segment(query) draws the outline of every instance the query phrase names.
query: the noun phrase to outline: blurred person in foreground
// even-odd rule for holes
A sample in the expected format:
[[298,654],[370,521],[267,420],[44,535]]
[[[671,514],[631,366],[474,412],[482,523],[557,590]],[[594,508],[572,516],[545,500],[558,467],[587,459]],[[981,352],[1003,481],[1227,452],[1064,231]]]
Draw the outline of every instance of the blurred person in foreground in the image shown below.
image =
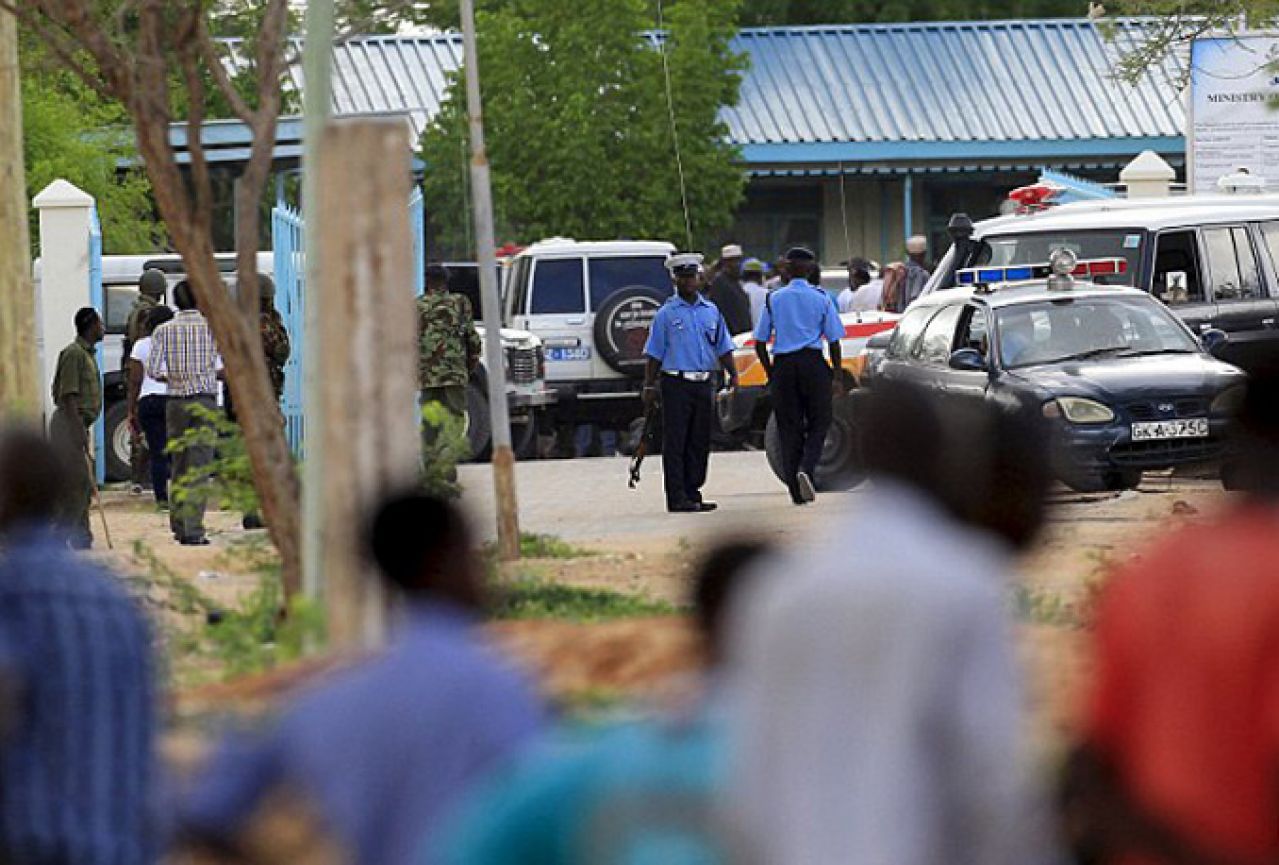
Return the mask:
[[875,486],[826,536],[773,562],[761,575],[733,623],[736,697],[732,790],[734,816],[763,865],[824,865],[851,862],[927,865],[955,862],[1018,865],[1033,859],[1039,833],[1020,752],[1021,694],[1004,606],[1012,553],[1030,543],[1041,523],[1049,475],[1038,414],[1030,409],[939,412],[935,396],[906,385],[871,395],[865,403],[864,456]]
[[131,865],[156,861],[153,746],[156,720],[150,633],[142,613],[116,580],[99,566],[67,550],[58,526],[59,492],[68,471],[50,445],[34,432],[0,428],[0,862],[18,865]]
[[743,541],[725,544],[709,552],[693,582],[693,608],[707,663],[699,698],[663,718],[620,725],[586,742],[561,743],[538,752],[509,777],[498,779],[472,802],[439,860],[454,865],[587,865],[593,863],[655,862],[664,865],[713,865],[743,861],[718,809],[725,783],[724,699],[719,680],[724,660],[724,623],[751,568],[767,550],[761,542]]
[[1118,570],[1102,590],[1093,637],[1096,673],[1086,699],[1081,742],[1069,762],[1063,796],[1067,831],[1083,861],[1147,863],[1252,863],[1279,861],[1279,538],[1279,370],[1272,369],[1249,380],[1239,421],[1239,472],[1248,492],[1213,520],[1179,526],[1141,556]]
[[286,710],[269,731],[253,740],[232,737],[214,757],[183,808],[182,825],[189,840],[236,851],[240,832],[250,827],[259,807],[283,796],[308,802],[323,827],[351,861],[365,865],[399,865],[416,861],[423,837],[433,837],[443,817],[477,781],[532,742],[543,726],[543,710],[530,682],[486,645],[478,627],[484,604],[481,574],[473,552],[473,538],[459,511],[443,500],[413,493],[388,500],[377,509],[369,531],[369,549],[389,587],[405,596],[404,622],[398,636],[383,653],[323,683]]

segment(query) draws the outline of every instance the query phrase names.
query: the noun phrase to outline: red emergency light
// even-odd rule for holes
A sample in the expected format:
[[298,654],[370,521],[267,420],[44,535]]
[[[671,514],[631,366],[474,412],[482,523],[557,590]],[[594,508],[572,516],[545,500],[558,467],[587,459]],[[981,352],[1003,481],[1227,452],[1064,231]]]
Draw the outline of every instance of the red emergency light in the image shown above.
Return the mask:
[[1027,213],[1045,209],[1053,203],[1053,199],[1062,193],[1062,188],[1054,184],[1043,182],[1017,188],[1009,192],[1008,199],[1018,204],[1017,213]]
[[1099,258],[1080,261],[1072,272],[1072,276],[1085,277],[1092,277],[1106,275],[1121,275],[1127,272],[1127,260],[1122,258]]

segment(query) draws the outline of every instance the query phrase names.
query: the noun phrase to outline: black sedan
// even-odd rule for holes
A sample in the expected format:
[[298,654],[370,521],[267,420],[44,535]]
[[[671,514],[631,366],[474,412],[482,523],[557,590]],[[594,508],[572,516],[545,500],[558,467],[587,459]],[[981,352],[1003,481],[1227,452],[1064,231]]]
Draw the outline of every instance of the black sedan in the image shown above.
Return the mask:
[[[873,387],[890,386],[893,381],[908,381],[935,389],[948,398],[1005,401],[1012,397],[1036,399],[1054,428],[1054,469],[1061,480],[1080,491],[1136,487],[1144,470],[1218,461],[1225,453],[1228,425],[1243,399],[1244,372],[1215,358],[1183,323],[1150,295],[1136,290],[1060,280],[1035,279],[1003,286],[948,290],[929,295],[912,305],[899,323],[873,378]],[[1203,337],[1213,347],[1226,336],[1215,331]]]

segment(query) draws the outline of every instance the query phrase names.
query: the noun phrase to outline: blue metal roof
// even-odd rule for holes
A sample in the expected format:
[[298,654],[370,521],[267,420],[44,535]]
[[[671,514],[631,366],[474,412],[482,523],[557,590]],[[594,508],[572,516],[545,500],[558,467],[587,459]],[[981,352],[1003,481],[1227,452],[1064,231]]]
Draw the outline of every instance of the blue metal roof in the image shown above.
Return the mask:
[[[1117,57],[1138,44],[1146,25],[1140,18],[1113,21],[1113,41],[1108,41],[1093,21],[1072,19],[948,22],[746,29],[739,34],[733,47],[749,56],[738,105],[723,112],[732,139],[752,166],[881,161],[903,161],[1036,159],[1081,161],[1099,155],[1128,156],[1149,148],[1169,155],[1182,151],[1185,118],[1180,97],[1185,58],[1171,57],[1132,86],[1113,77]],[[334,107],[337,115],[404,114],[418,136],[444,99],[449,74],[458,68],[462,53],[460,34],[361,37],[334,46]],[[290,70],[290,86],[302,90],[301,69]]]

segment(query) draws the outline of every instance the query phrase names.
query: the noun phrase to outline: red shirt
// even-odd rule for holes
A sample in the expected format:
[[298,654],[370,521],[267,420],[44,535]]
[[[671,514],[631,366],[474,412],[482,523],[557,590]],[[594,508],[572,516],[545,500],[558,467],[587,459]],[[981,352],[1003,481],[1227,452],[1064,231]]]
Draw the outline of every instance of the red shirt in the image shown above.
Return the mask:
[[1250,505],[1234,509],[1212,524],[1180,527],[1152,551],[1116,575],[1103,592],[1095,635],[1098,670],[1086,720],[1088,740],[1115,766],[1128,793],[1143,809],[1200,849],[1224,855],[1258,857],[1279,854],[1279,508]]

